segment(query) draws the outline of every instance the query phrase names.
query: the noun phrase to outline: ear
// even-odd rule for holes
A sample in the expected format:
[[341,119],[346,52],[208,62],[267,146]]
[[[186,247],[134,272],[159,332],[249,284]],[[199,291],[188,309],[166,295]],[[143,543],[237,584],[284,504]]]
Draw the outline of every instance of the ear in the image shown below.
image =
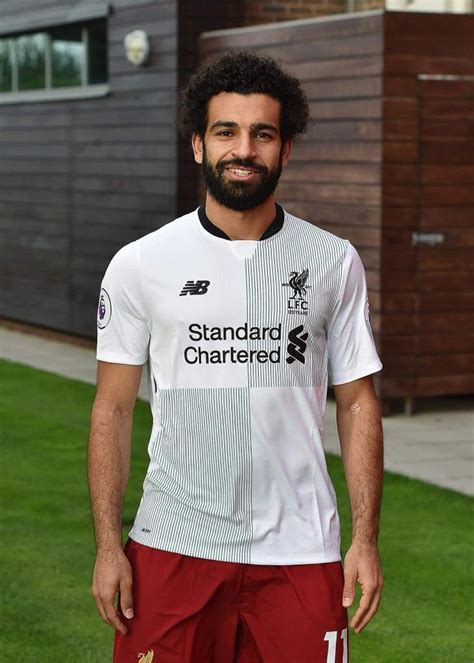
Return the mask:
[[293,142],[291,139],[288,139],[283,143],[281,155],[282,153],[282,165],[286,166],[288,164],[289,160],[290,153],[292,148]]
[[197,133],[193,133],[192,138],[192,147],[194,155],[195,161],[197,163],[202,164],[203,160],[203,141],[201,136]]

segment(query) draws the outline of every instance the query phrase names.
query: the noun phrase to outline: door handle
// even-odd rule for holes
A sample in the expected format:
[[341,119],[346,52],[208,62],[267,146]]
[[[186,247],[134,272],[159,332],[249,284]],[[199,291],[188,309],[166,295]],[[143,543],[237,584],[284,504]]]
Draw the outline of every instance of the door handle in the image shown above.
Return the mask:
[[415,246],[422,244],[433,246],[440,244],[444,242],[445,237],[444,233],[418,233],[414,232],[412,235],[412,245]]

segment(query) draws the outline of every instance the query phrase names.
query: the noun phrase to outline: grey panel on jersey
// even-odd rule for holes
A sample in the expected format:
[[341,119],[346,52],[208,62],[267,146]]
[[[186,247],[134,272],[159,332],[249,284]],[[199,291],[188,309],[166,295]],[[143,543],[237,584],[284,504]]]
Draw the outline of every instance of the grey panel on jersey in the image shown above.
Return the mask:
[[265,240],[230,240],[212,234],[203,228],[195,211],[124,247],[112,260],[103,281],[98,313],[98,360],[137,365],[149,360],[154,424],[149,444],[150,461],[140,505],[130,536],[138,542],[157,548],[217,560],[263,564],[299,564],[340,560],[340,537],[335,494],[327,472],[323,449],[323,419],[328,381],[338,385],[381,370],[370,327],[365,273],[359,257],[350,243],[285,212],[283,227]]

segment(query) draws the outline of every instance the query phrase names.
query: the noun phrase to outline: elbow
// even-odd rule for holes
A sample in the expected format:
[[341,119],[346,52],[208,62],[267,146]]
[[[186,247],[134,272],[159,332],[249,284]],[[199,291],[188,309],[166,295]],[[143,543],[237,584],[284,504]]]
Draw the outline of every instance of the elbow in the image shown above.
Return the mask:
[[342,413],[355,417],[363,416],[367,411],[373,411],[380,408],[379,400],[375,391],[371,375],[364,378],[362,378],[349,383],[337,386],[334,389],[338,410]]
[[119,402],[97,395],[94,401],[92,412],[92,420],[110,422],[119,420],[121,423],[132,418],[133,414],[134,405]]

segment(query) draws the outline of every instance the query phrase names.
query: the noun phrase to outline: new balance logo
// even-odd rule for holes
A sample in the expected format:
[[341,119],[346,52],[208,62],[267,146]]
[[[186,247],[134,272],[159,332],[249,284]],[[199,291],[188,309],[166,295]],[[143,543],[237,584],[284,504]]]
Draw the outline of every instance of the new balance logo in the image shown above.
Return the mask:
[[180,297],[188,294],[193,295],[201,295],[205,294],[208,290],[208,286],[210,285],[210,281],[206,280],[199,280],[195,281],[187,280],[181,292],[180,293]]
[[302,324],[289,332],[288,337],[289,343],[287,349],[289,355],[285,360],[290,364],[297,360],[304,364],[305,362],[305,357],[303,353],[305,352],[307,346],[306,341],[308,336],[308,332],[302,333],[304,329]]

